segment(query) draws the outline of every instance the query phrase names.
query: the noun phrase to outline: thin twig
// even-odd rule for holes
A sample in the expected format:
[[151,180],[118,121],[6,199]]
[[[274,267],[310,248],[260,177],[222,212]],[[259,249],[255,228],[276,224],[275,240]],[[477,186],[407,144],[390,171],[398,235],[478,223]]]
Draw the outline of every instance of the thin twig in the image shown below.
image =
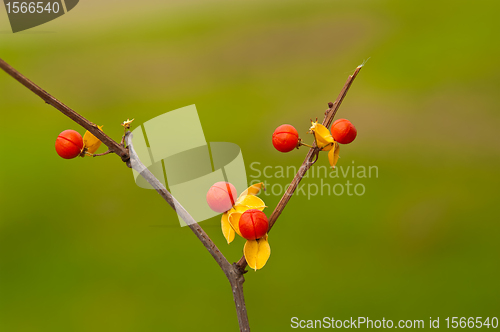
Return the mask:
[[107,146],[110,151],[120,156],[123,161],[127,161],[129,157],[127,149],[120,145],[108,136],[93,123],[92,123],[82,116],[58,100],[23,75],[0,58],[0,68],[22,84],[42,99],[48,104],[54,107],[78,124],[90,132],[104,144]]
[[102,153],[96,154],[92,154],[92,157],[95,157],[107,155],[107,154],[112,153],[110,150],[108,150]]
[[[269,219],[269,232],[285,208],[294,192],[307,171],[314,163],[313,159],[320,151],[314,142],[312,149],[311,147],[304,161],[287,189],[271,215]],[[343,88],[334,103],[328,103],[329,108],[326,110],[324,119],[322,123],[325,127],[329,127],[348,91],[352,83],[363,66],[362,64],[356,68],[353,74],[349,76]],[[248,266],[244,256],[236,263],[241,272]]]

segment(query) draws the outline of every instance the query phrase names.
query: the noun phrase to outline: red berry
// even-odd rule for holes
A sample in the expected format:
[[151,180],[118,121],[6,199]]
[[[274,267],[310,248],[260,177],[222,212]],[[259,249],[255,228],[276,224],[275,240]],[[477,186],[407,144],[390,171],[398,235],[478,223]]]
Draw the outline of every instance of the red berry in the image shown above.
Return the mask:
[[71,130],[66,130],[61,132],[57,138],[55,144],[56,151],[59,156],[65,159],[72,159],[78,156],[83,148],[83,140],[81,135],[77,131]]
[[228,211],[235,204],[236,198],[236,190],[234,186],[230,183],[226,182],[217,182],[209,189],[206,196],[209,207],[214,211],[220,213]]
[[249,209],[242,214],[239,221],[239,229],[242,236],[243,237],[248,240],[254,240],[258,239],[262,237],[267,233],[269,226],[268,218],[263,212],[257,209]]
[[289,152],[296,148],[299,138],[297,130],[293,126],[285,124],[278,127],[274,132],[272,137],[272,141],[273,145],[278,151],[283,152]]
[[357,132],[356,128],[352,124],[351,122],[345,119],[338,119],[332,124],[331,131],[333,138],[339,143],[344,144],[348,144],[352,142],[356,138]]

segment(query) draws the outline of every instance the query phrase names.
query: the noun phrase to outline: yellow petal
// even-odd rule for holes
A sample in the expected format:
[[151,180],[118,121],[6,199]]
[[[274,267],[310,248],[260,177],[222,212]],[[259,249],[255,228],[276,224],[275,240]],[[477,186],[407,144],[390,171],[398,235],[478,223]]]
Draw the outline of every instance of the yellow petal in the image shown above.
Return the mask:
[[309,130],[314,133],[317,146],[323,151],[328,151],[332,149],[333,144],[334,140],[331,134],[327,128],[321,124],[314,122]]
[[241,205],[235,205],[232,209],[233,211],[231,212],[238,212],[242,213],[251,208],[249,208],[249,207]]
[[235,236],[235,232],[230,224],[228,220],[228,213],[226,212],[227,213],[223,213],[221,220],[221,225],[223,234],[229,244],[234,240]]
[[261,182],[251,186],[241,193],[239,196],[240,197],[248,195],[257,195],[260,191],[263,186],[263,182]]
[[245,243],[244,250],[244,255],[247,262],[250,267],[255,270],[261,269],[266,263],[270,256],[270,247],[268,242],[267,235],[262,238],[257,240],[249,240]]
[[[101,141],[94,136],[93,134],[88,131],[86,131],[83,137],[84,146],[90,154],[94,154],[97,151],[101,144]],[[102,126],[98,126],[98,128],[102,130]]]
[[[237,200],[235,205],[237,209],[238,211],[241,211],[241,208],[239,207],[246,207],[249,209],[258,209],[262,211],[265,207],[266,207],[264,202],[258,197],[253,195],[246,195],[241,197]],[[240,210],[238,210],[238,208],[240,208]]]
[[239,221],[241,216],[244,211],[242,212],[234,212],[229,215],[229,223],[233,230],[233,234],[235,231],[240,237],[241,235],[239,228]]
[[339,150],[340,148],[338,143],[336,142],[334,142],[334,144],[335,148],[330,150],[328,154],[328,157],[331,167],[334,168],[339,158]]

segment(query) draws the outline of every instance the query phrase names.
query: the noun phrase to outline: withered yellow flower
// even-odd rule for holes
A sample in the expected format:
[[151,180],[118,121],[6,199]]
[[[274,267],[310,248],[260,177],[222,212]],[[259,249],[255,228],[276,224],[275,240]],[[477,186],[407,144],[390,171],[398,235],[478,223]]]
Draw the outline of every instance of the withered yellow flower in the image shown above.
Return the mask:
[[316,121],[317,122],[311,122],[312,124],[309,130],[309,132],[314,134],[317,146],[323,151],[327,151],[331,150],[333,146],[334,140],[329,130],[324,126]]

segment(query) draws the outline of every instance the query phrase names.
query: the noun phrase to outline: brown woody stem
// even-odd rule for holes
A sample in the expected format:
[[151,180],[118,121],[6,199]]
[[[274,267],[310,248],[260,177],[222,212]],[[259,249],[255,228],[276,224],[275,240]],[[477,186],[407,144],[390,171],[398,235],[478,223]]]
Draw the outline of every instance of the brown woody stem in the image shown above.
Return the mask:
[[231,265],[203,229],[172,195],[165,187],[149,170],[139,159],[133,147],[132,136],[132,132],[126,132],[125,139],[130,155],[130,161],[131,167],[139,173],[160,195],[174,210],[188,226],[198,238],[213,257],[223,271],[230,282],[236,307],[238,320],[240,327],[240,331],[250,331],[243,290],[243,284],[245,280],[241,271],[235,266]]
[[[307,171],[316,161],[312,159],[320,152],[315,142],[308,152],[304,161],[276,207],[271,215],[269,219],[269,232],[285,208],[294,192]],[[363,66],[362,64],[356,68],[353,74],[349,76],[335,102],[328,104],[329,108],[326,110],[324,119],[322,124],[328,128],[333,120],[352,83]],[[241,271],[245,270],[247,263],[244,256],[237,262],[237,265]]]
[[107,146],[109,150],[99,155],[104,155],[112,152],[118,154],[126,164],[134,169],[153,186],[160,195],[177,213],[183,219],[213,257],[225,274],[230,283],[236,308],[238,321],[241,332],[249,332],[250,330],[243,289],[243,284],[245,280],[243,276],[243,272],[239,270],[235,264],[231,265],[206,233],[161,183],[140,161],[133,148],[131,132],[126,132],[122,140],[127,142],[127,148],[110,138],[95,125],[79,114],[49,94],[24,76],[0,58],[0,67],[10,75],[45,101],[66,115],[75,122],[93,134]]
[[110,151],[120,156],[123,161],[127,161],[129,157],[127,149],[120,145],[108,136],[93,123],[92,123],[69,107],[64,104],[34,83],[8,64],[4,60],[0,58],[0,68],[26,87],[42,99],[48,104],[54,107],[78,124],[98,138],[101,142],[107,146]]
[[[250,331],[248,318],[243,290],[243,284],[245,280],[243,274],[247,264],[245,258],[241,258],[238,262],[231,265],[206,233],[152,173],[142,164],[133,148],[132,133],[127,132],[123,138],[121,143],[117,143],[103,132],[94,124],[49,94],[4,61],[0,58],[0,68],[33,92],[47,103],[54,107],[97,137],[110,150],[98,155],[104,155],[112,152],[120,156],[127,166],[133,168],[144,178],[177,213],[183,219],[213,257],[225,274],[231,286],[235,303],[240,331]],[[313,165],[320,149],[313,143],[303,163],[269,219],[269,229],[271,229],[286,206],[307,170]],[[325,113],[323,125],[329,127],[349,88],[363,65],[357,67],[354,73],[349,77],[335,103],[329,103],[329,107]],[[123,145],[124,139],[127,143],[127,149]]]

